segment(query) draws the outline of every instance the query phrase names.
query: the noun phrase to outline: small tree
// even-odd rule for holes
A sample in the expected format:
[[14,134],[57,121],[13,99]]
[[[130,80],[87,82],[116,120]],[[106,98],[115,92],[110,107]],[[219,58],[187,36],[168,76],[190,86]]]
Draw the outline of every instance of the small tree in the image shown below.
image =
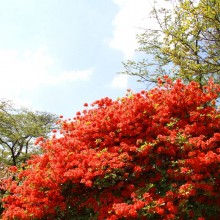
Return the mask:
[[106,219],[110,220],[123,219],[216,219],[220,219],[220,174],[220,147],[220,111],[216,108],[215,99],[219,96],[220,86],[210,81],[208,85],[202,88],[195,81],[187,85],[178,80],[174,84],[167,78],[162,87],[163,80],[159,80],[161,87],[135,94],[128,92],[127,96],[116,101],[106,98],[96,101],[91,109],[85,109],[77,114],[73,121],[60,120],[62,127],[58,136],[54,135],[51,139],[39,139],[44,153],[27,162],[29,166],[26,170],[17,173],[17,180],[7,182],[8,194],[3,200],[5,209],[2,220],[19,219]]
[[3,210],[1,200],[5,193],[5,179],[9,176],[13,176],[8,169],[10,165],[19,166],[23,163],[30,158],[31,155],[41,152],[39,146],[34,146],[34,142],[36,138],[42,136],[46,138],[50,135],[53,128],[57,127],[56,122],[58,118],[54,115],[46,112],[34,111],[36,112],[21,108],[15,108],[11,102],[2,100],[0,103],[0,183],[0,214]]
[[49,113],[36,111],[30,111],[26,109],[19,109],[15,108],[9,101],[1,101],[0,116],[0,161],[4,162],[4,163],[16,166],[18,163],[25,162],[29,157],[29,155],[35,153],[35,150],[37,150],[37,147],[33,145],[35,138],[42,136],[46,138],[50,134],[52,129],[56,126],[57,117],[54,115]]

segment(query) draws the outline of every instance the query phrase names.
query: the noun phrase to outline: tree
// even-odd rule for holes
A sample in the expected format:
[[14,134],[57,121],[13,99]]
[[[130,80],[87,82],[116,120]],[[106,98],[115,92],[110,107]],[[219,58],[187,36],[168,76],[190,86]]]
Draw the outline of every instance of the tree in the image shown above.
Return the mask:
[[192,82],[187,85],[178,80],[173,84],[170,79],[159,79],[160,87],[135,94],[129,91],[127,96],[116,101],[106,98],[93,102],[91,110],[86,107],[82,112],[78,112],[72,121],[60,119],[61,129],[59,135],[54,134],[50,139],[37,139],[43,150],[43,154],[28,161],[28,169],[16,172],[17,180],[8,180],[7,184],[8,194],[3,200],[5,209],[2,220],[19,219],[106,219],[110,220],[123,219],[219,219],[220,215],[220,178],[219,174],[220,162],[220,111],[216,107],[216,100],[220,92],[220,86],[210,81],[208,85],[201,88],[198,83]]
[[56,126],[57,116],[46,112],[32,111],[25,109],[20,108],[20,109],[15,108],[11,102],[7,101],[2,101],[0,107],[0,154],[0,161],[7,164],[16,166],[20,163],[25,162],[29,158],[30,154],[33,154],[37,147],[33,145],[35,139],[41,136],[46,137],[50,134],[52,129]]
[[212,77],[215,79],[216,83],[220,83],[220,2],[217,0],[200,0],[198,4],[196,4],[191,0],[179,0],[172,10],[168,10],[163,8],[159,9],[155,6],[154,7],[151,14],[152,18],[156,21],[159,27],[157,30],[146,29],[138,38],[140,45],[139,51],[144,52],[146,58],[139,62],[133,61],[131,60],[124,64],[126,74],[138,76],[140,81],[145,82],[157,82],[157,76],[168,75],[174,79],[181,78],[186,82],[195,81],[199,82],[201,86],[206,84],[209,78]]
[[5,181],[9,176],[13,177],[13,176],[8,169],[10,165],[19,166],[27,160],[32,155],[40,152],[39,147],[33,145],[36,138],[41,136],[45,137],[49,137],[52,129],[56,127],[57,116],[46,112],[32,111],[26,109],[20,108],[15,108],[10,101],[1,100],[0,105],[0,214],[3,210],[1,200],[5,193]]

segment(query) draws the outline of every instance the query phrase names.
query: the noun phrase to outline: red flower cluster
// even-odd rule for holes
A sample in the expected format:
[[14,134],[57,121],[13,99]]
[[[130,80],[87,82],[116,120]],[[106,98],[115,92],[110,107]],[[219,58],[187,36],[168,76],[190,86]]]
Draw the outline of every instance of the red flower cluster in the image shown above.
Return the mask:
[[85,104],[86,109],[77,113],[73,120],[64,120],[60,116],[61,129],[59,134],[48,140],[38,139],[44,151],[42,155],[36,157],[29,161],[27,169],[18,173],[17,179],[8,186],[8,194],[3,200],[5,210],[1,219],[104,219],[113,220],[126,218],[127,219],[220,219],[220,113],[214,104],[220,91],[220,86],[216,85],[211,81],[202,90],[195,81],[186,86],[178,79],[174,84],[168,79],[164,79],[168,81],[160,87],[135,94],[130,92],[124,97],[116,101],[106,98],[94,102],[91,109]]

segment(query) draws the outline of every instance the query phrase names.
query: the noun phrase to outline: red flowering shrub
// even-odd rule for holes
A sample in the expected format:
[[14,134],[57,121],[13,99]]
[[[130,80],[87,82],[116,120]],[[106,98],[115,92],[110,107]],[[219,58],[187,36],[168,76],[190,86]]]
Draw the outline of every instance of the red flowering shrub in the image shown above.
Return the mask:
[[220,112],[215,105],[215,101],[220,91],[220,86],[211,82],[202,89],[195,82],[185,85],[178,81],[171,83],[168,78],[166,83],[161,87],[135,94],[129,92],[126,97],[116,101],[106,98],[95,102],[92,109],[86,109],[82,112],[78,112],[74,120],[59,119],[62,126],[59,136],[55,134],[50,140],[38,139],[45,153],[29,161],[27,169],[18,173],[17,180],[8,185],[8,194],[3,200],[5,209],[2,219],[104,219],[112,220],[123,219],[220,219]]

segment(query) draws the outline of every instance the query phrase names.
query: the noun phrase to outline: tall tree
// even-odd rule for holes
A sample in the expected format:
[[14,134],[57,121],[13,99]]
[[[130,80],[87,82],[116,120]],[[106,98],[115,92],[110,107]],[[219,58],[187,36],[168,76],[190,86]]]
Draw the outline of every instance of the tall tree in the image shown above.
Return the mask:
[[21,162],[23,162],[37,149],[36,145],[34,148],[34,139],[40,136],[47,137],[51,131],[56,125],[57,117],[54,115],[46,112],[34,111],[27,110],[22,108],[18,109],[13,106],[9,101],[2,101],[0,105],[0,154],[0,160],[4,163],[12,165],[16,165]]
[[145,82],[156,82],[157,77],[163,75],[168,75],[174,79],[181,77],[186,83],[194,80],[198,82],[202,85],[206,84],[209,78],[213,77],[218,84],[220,81],[220,0],[200,0],[197,4],[190,0],[180,0],[175,5],[171,11],[164,8],[158,9],[155,4],[151,13],[151,17],[158,23],[159,28],[156,30],[146,29],[138,38],[140,45],[139,51],[144,52],[146,58],[141,61],[129,61],[124,63],[125,69],[124,73],[132,75],[138,76],[140,81]]

